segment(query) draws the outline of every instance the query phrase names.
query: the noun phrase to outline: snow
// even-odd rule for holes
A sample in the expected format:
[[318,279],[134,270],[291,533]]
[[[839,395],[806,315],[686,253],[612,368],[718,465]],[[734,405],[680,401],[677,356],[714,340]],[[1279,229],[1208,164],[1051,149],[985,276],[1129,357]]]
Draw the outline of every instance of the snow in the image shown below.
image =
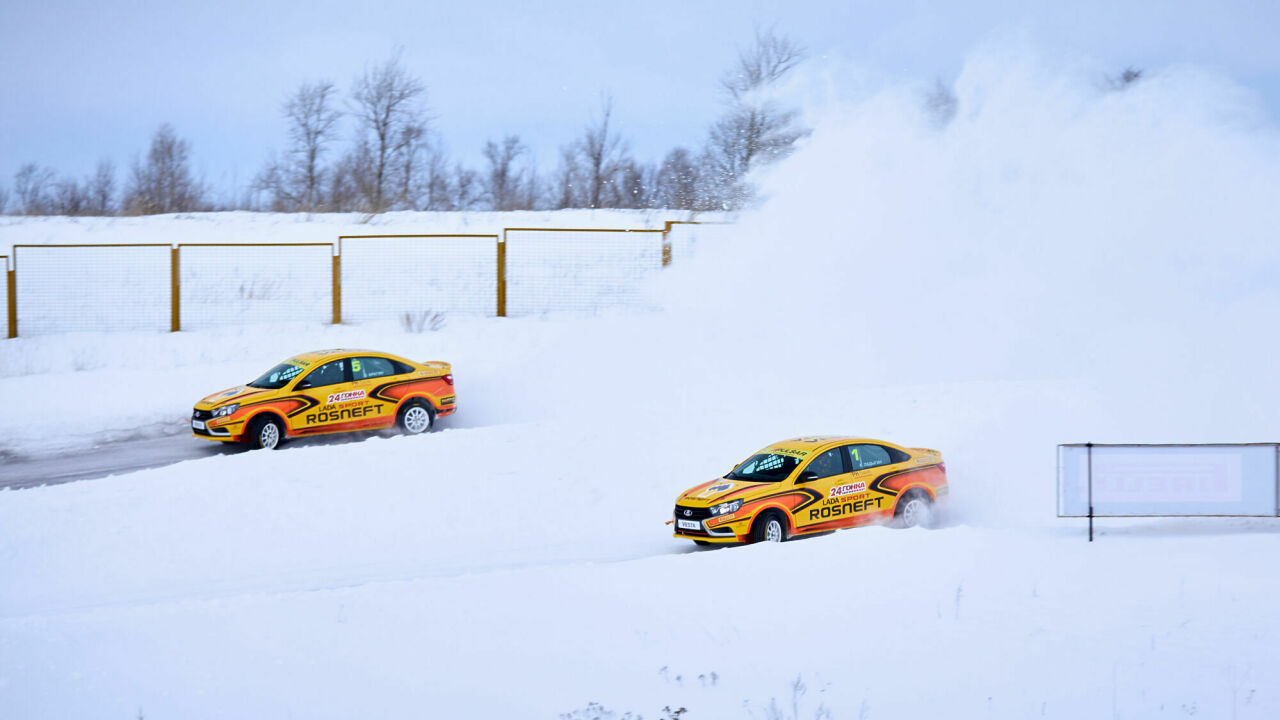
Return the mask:
[[[1100,91],[1073,69],[979,52],[958,82],[961,114],[941,133],[920,120],[910,93],[890,92],[828,111],[806,148],[763,180],[770,202],[650,282],[651,311],[505,319],[452,316],[440,332],[407,333],[394,324],[225,327],[179,333],[73,333],[0,342],[0,425],[6,454],[36,454],[88,443],[130,428],[179,431],[193,401],[301,350],[344,345],[454,362],[460,408],[436,433],[220,455],[127,475],[0,494],[0,703],[6,717],[559,717],[598,703],[620,717],[686,707],[689,717],[1123,717],[1275,717],[1280,711],[1280,616],[1275,611],[1280,520],[1107,520],[1091,545],[1080,522],[1054,518],[1055,445],[1062,442],[1265,441],[1280,438],[1271,328],[1280,306],[1274,284],[1280,142],[1231,82],[1189,69],[1169,69],[1123,95]],[[862,529],[780,545],[704,551],[671,537],[666,522],[675,496],[774,440],[813,433],[852,433],[942,450],[954,495],[937,530]],[[308,224],[286,217],[229,215],[189,219],[246,239]],[[0,245],[22,233],[70,243],[86,237],[80,224],[32,219],[0,228]],[[119,220],[102,232],[151,233],[144,221]]]

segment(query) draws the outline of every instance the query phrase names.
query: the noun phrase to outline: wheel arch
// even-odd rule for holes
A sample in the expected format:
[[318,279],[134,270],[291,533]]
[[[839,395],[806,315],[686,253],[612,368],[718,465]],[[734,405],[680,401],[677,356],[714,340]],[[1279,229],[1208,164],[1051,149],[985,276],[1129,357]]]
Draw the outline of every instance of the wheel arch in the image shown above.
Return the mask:
[[772,511],[782,516],[784,523],[787,527],[788,535],[795,535],[795,526],[793,518],[790,511],[784,506],[772,503],[767,505],[762,506],[753,512],[749,528],[749,532],[754,530],[756,525],[764,515]]
[[243,429],[242,437],[248,437],[250,430],[259,419],[265,416],[275,419],[278,423],[281,429],[282,435],[287,436],[291,435],[289,424],[283,415],[274,408],[265,407],[255,411],[245,418]]

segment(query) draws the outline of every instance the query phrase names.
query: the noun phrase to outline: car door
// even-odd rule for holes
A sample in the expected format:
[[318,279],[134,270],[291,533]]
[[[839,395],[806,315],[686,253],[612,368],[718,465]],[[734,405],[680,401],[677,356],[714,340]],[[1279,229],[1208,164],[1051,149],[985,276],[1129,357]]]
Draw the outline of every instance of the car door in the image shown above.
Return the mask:
[[891,513],[895,502],[893,492],[877,489],[876,479],[893,469],[889,467],[895,463],[891,450],[881,445],[869,443],[849,444],[844,447],[852,472],[852,481],[848,489],[847,498],[851,505],[850,510],[854,515],[856,524],[868,522],[885,514]]
[[822,497],[811,503],[805,503],[793,515],[793,522],[798,530],[842,527],[847,524],[847,509],[843,507],[837,492],[851,480],[847,454],[843,448],[837,447],[818,454],[809,460],[808,464],[801,468],[796,483],[796,488],[807,489]]
[[324,363],[305,375],[294,387],[294,392],[310,399],[313,405],[291,419],[294,430],[300,434],[330,431],[342,423],[351,421],[350,402],[344,399],[343,394],[350,384],[350,362],[347,357]]
[[376,396],[375,391],[379,386],[387,383],[394,375],[401,374],[401,369],[392,361],[386,358],[371,356],[351,358],[352,383],[349,392],[352,398],[358,398],[363,409],[364,427],[372,428],[389,426],[395,422],[396,402]]

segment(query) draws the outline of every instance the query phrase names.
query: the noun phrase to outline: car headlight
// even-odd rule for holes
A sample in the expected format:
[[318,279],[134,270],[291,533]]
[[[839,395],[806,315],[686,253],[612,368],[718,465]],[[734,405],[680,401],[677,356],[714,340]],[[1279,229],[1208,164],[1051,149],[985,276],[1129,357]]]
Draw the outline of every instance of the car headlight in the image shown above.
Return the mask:
[[711,507],[711,515],[714,516],[729,514],[735,512],[742,506],[742,499],[735,500],[719,504]]
[[234,404],[227,405],[214,409],[212,414],[214,418],[224,417],[233,414],[240,407],[240,403],[232,403]]

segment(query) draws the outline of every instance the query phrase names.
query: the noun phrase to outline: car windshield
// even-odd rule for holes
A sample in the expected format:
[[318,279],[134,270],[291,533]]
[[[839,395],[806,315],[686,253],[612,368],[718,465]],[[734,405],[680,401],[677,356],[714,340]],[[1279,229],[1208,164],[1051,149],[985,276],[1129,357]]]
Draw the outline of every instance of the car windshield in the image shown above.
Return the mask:
[[248,383],[248,386],[263,389],[281,389],[305,369],[287,361],[276,366],[260,377]]
[[726,477],[736,479],[760,482],[777,482],[787,478],[800,462],[799,458],[784,455],[769,453],[761,453],[753,456],[729,473]]

